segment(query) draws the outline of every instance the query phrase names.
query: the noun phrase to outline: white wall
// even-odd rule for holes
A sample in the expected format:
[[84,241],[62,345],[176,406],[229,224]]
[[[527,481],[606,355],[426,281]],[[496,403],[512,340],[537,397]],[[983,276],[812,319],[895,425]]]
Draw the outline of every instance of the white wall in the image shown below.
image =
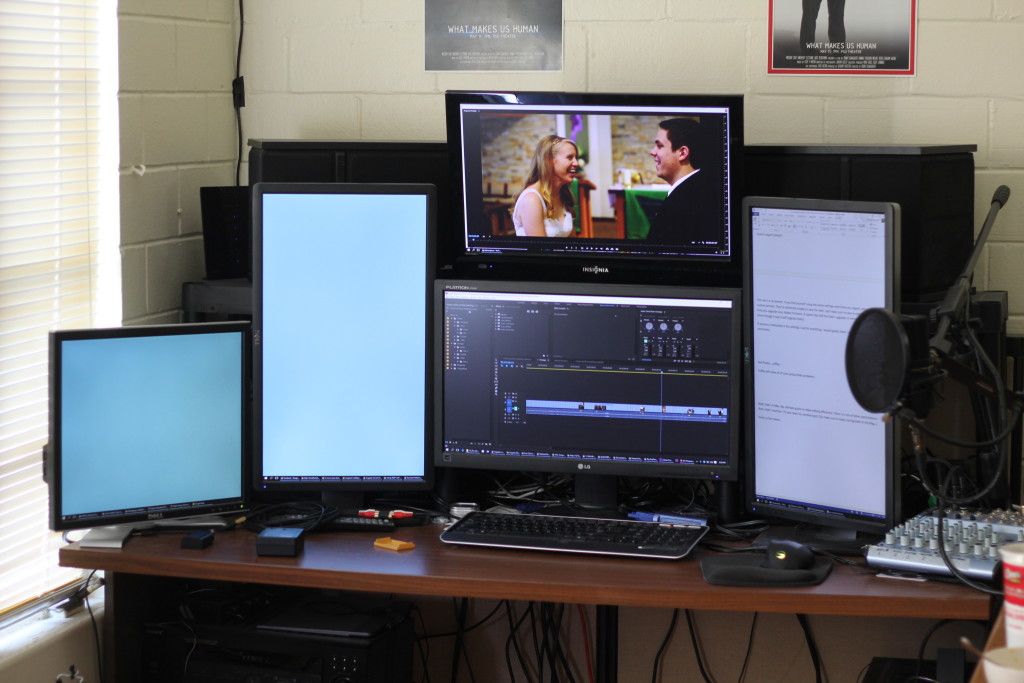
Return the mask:
[[181,283],[204,277],[199,194],[200,186],[234,185],[234,164],[237,146],[230,84],[235,74],[236,6],[229,0],[119,0],[119,78],[122,265],[123,283],[123,317],[126,323],[178,322],[179,316]]
[[[1024,0],[920,0],[918,75],[914,77],[767,76],[767,3],[763,0],[564,0],[565,30],[564,72],[531,74],[429,73],[423,70],[423,0],[245,0],[245,47],[241,64],[248,94],[243,119],[245,138],[440,140],[445,137],[442,95],[445,89],[499,88],[540,90],[738,92],[746,95],[746,138],[749,143],[976,143],[976,209],[979,226],[997,185],[1007,184],[1014,193],[997,225],[975,280],[981,288],[1009,290],[1012,333],[1024,333],[1024,165]],[[121,185],[125,321],[178,320],[180,283],[203,277],[198,187],[234,183],[235,130],[230,94],[237,10],[232,0],[120,0]],[[928,621],[813,618],[833,683],[853,682],[873,655],[914,657]],[[800,633],[782,616],[768,618],[756,656],[762,667],[748,681],[810,680],[809,669],[767,662],[799,662],[804,652]],[[650,642],[661,637],[668,618],[664,610],[623,610],[623,681],[649,677]],[[726,613],[706,616],[715,636],[705,640],[717,672],[734,672],[736,647],[751,616]],[[679,631],[666,670],[694,672],[692,654]],[[131,169],[145,165],[142,176]]]
[[[444,140],[443,91],[447,89],[496,88],[543,90],[741,92],[746,96],[746,138],[749,143],[867,143],[896,144],[975,143],[977,225],[981,224],[997,185],[1006,184],[1015,192],[999,220],[975,279],[980,287],[1010,291],[1010,332],[1024,334],[1024,270],[1014,267],[1024,255],[1024,79],[1024,0],[921,0],[917,77],[767,76],[767,2],[760,0],[646,0],[637,4],[610,0],[564,0],[564,72],[552,73],[443,73],[423,71],[423,0],[306,0],[284,3],[274,0],[245,0],[245,46],[241,65],[248,92],[242,127],[245,138]],[[122,222],[125,319],[130,322],[176,318],[182,281],[203,277],[198,192],[200,185],[233,184],[236,138],[230,91],[234,68],[237,6],[232,0],[193,0],[170,3],[154,0],[120,0]],[[141,177],[130,169],[142,165],[147,169]]]
[[1011,332],[1024,334],[1024,270],[1013,267],[1024,255],[1024,74],[1024,0],[921,0],[917,77],[768,76],[767,72],[767,1],[755,0],[646,0],[630,4],[616,0],[565,0],[564,72],[531,74],[435,73],[423,71],[423,0],[343,2],[315,0],[284,4],[270,0],[247,0],[246,47],[242,62],[249,96],[243,117],[247,138],[442,140],[445,135],[441,92],[447,89],[498,88],[539,90],[741,92],[746,96],[746,139],[751,143],[975,144],[977,222],[979,227],[997,185],[1006,184],[1016,193],[1001,214],[976,280],[981,287],[1010,290]]

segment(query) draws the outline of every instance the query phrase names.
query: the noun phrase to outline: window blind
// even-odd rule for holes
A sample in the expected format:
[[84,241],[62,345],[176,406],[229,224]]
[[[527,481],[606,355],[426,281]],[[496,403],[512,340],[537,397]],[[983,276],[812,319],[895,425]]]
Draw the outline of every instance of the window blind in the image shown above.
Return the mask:
[[[103,200],[101,189],[116,183],[116,166],[110,168],[114,183],[103,182],[104,161],[112,157],[103,149],[109,142],[102,119],[112,114],[116,131],[116,113],[105,102],[108,81],[101,66],[115,62],[103,57],[103,50],[116,51],[116,36],[104,35],[116,24],[114,3],[107,0],[0,0],[0,613],[81,576],[80,570],[59,568],[57,558],[61,535],[49,531],[47,490],[42,478],[41,452],[48,432],[48,330],[92,326],[100,321],[101,242],[99,230]],[[120,318],[118,294],[113,303]]]

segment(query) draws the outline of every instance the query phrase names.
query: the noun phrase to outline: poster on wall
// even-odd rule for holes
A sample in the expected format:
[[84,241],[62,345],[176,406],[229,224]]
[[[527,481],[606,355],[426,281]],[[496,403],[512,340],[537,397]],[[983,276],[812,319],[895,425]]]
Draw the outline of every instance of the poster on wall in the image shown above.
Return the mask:
[[425,70],[430,71],[562,71],[563,15],[562,0],[425,0]]
[[825,0],[768,0],[768,74],[809,74],[890,76],[915,75],[917,0]]

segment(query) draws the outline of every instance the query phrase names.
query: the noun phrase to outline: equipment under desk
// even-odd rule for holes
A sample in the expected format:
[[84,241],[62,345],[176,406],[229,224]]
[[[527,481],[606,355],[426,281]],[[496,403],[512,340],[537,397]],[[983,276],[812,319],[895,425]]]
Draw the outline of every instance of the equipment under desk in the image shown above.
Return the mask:
[[[307,535],[304,552],[297,557],[256,557],[255,534],[244,530],[219,533],[213,545],[203,551],[181,550],[179,537],[166,535],[133,538],[122,550],[90,549],[73,544],[60,549],[60,565],[105,570],[108,574],[106,643],[111,681],[134,680],[128,659],[138,642],[140,602],[151,599],[152,577],[174,577],[384,593],[590,604],[598,606],[598,639],[606,644],[598,648],[597,681],[614,681],[617,669],[617,610],[619,606],[884,617],[990,619],[989,597],[964,586],[937,582],[909,582],[878,579],[861,570],[839,564],[822,585],[806,588],[738,588],[710,585],[702,579],[698,559],[706,550],[698,549],[689,560],[668,561],[451,546],[439,541],[439,525],[398,529],[392,535],[416,544],[412,551],[396,552],[373,547],[374,536],[361,533],[327,533]],[[586,562],[587,571],[580,571],[581,562]]]

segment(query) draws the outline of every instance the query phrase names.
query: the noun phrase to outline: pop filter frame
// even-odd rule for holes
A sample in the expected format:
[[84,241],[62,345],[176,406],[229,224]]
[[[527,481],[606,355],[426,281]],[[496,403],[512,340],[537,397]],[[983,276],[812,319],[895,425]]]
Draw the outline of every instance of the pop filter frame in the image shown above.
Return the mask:
[[864,311],[855,319],[848,336],[845,354],[846,376],[853,397],[864,410],[875,413],[891,413],[898,409],[900,398],[906,388],[911,359],[909,338],[899,318],[889,310],[882,308],[872,308]]

